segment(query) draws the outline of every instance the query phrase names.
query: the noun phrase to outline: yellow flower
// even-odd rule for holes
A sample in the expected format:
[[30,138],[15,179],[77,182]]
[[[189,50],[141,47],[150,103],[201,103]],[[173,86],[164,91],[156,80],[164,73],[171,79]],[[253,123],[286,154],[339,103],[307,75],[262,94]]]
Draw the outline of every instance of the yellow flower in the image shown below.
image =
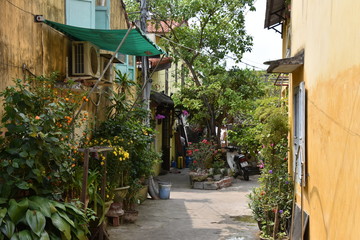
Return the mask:
[[105,163],[103,161],[99,164],[104,165]]

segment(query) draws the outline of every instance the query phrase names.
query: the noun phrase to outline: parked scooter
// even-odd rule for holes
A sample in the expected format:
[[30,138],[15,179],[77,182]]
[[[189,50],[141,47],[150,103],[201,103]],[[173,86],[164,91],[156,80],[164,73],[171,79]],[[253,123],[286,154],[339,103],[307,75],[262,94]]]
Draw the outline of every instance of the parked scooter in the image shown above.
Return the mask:
[[254,175],[259,175],[260,171],[259,167],[254,167],[249,164],[245,156],[246,155],[240,154],[238,152],[238,148],[234,147],[227,147],[227,161],[230,168],[234,173],[234,175],[235,179],[238,175],[242,176],[244,180],[249,181],[249,176]]
[[260,173],[260,168],[249,165],[249,164],[246,158],[243,154],[239,154],[234,156],[234,161],[237,167],[238,171],[238,172],[235,173],[236,176],[240,175],[243,176],[244,180],[249,181],[249,176],[254,175],[259,175]]

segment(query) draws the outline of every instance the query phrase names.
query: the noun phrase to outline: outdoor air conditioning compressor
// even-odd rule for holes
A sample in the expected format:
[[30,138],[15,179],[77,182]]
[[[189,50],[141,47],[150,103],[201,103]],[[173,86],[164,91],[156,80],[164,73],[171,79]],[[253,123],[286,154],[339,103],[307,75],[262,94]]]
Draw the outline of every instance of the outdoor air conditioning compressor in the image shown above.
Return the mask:
[[77,76],[90,76],[96,78],[100,77],[100,52],[98,47],[94,45],[89,42],[83,41],[74,41],[72,44],[72,75]]

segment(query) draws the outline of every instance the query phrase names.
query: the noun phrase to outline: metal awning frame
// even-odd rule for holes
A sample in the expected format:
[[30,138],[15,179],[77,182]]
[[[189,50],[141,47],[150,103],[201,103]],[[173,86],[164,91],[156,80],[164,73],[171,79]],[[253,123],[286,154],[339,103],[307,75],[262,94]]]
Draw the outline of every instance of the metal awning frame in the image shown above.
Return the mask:
[[289,74],[279,73],[274,83],[275,86],[288,86],[289,84]]

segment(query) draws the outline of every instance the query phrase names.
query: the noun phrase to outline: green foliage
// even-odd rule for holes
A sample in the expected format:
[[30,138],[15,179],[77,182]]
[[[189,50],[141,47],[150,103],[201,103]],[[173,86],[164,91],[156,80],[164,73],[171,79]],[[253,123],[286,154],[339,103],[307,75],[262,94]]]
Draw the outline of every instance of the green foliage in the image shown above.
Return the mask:
[[[131,106],[127,104],[123,92],[117,93],[113,92],[111,98],[114,102],[115,108],[110,107],[111,114],[109,118],[101,124],[94,133],[92,141],[86,144],[86,146],[111,146],[114,150],[107,153],[106,157],[107,167],[107,193],[110,199],[114,189],[120,186],[130,186],[125,197],[126,202],[130,204],[135,198],[139,189],[141,188],[140,179],[146,178],[153,174],[153,168],[155,164],[161,160],[161,155],[150,148],[150,143],[153,143],[154,130],[144,124],[144,120],[148,112],[142,108],[135,106]],[[99,156],[94,156],[94,160],[90,166],[92,170],[102,173],[105,156],[101,155]]]
[[[170,48],[173,53],[182,60],[190,62],[192,66],[197,58],[202,59],[203,55],[199,55],[199,52],[206,52],[206,54],[213,56],[210,61],[213,63],[217,62],[230,52],[234,52],[240,60],[243,53],[249,50],[252,38],[245,33],[244,12],[247,8],[254,11],[253,0],[238,0],[232,1],[228,0],[212,1],[207,0],[193,1],[182,0],[178,1],[164,0],[152,0],[148,1],[149,9],[152,14],[152,22],[157,23],[165,20],[171,31],[167,37],[173,41],[187,47],[197,50],[192,52],[171,43],[164,41],[165,48]],[[182,23],[181,27],[177,27],[178,23]],[[125,1],[130,4],[132,1]]]
[[15,86],[8,87],[0,94],[4,99],[4,114],[1,120],[1,125],[4,137],[0,138],[0,171],[1,175],[0,180],[0,196],[8,198],[21,196],[21,194],[27,191],[27,195],[52,195],[53,197],[60,198],[64,190],[64,186],[71,182],[71,176],[73,172],[71,160],[69,156],[71,149],[75,144],[71,140],[72,127],[70,126],[74,112],[79,105],[78,97],[73,96],[71,92],[54,88],[57,76],[54,74],[48,78],[46,77],[39,77],[35,79],[29,79],[25,81],[19,80],[15,80]]
[[213,175],[220,174],[222,174],[221,169],[224,168],[225,164],[225,162],[220,159],[218,159],[212,163],[213,173]]
[[78,209],[79,204],[69,203],[61,203],[50,199],[60,199],[64,197],[66,190],[72,188],[75,170],[70,154],[76,144],[71,140],[73,115],[79,105],[81,96],[75,96],[69,91],[55,88],[57,75],[53,74],[49,77],[40,77],[24,81],[20,80],[15,80],[15,86],[8,87],[0,94],[4,99],[4,114],[1,120],[1,126],[3,130],[3,136],[0,140],[0,220],[0,230],[3,234],[1,239],[86,239],[88,219],[86,213]]
[[254,134],[250,137],[254,139],[254,145],[258,145],[261,159],[262,174],[259,179],[260,183],[259,187],[254,189],[252,193],[249,195],[250,201],[249,205],[253,212],[255,219],[262,224],[262,237],[272,237],[277,239],[284,235],[286,228],[286,224],[291,215],[293,192],[293,184],[287,170],[287,163],[288,143],[287,139],[288,129],[288,122],[286,105],[284,103],[285,101],[278,98],[271,97],[260,100],[253,116],[253,125],[246,128],[248,134],[251,130]]
[[[166,34],[162,37],[163,41],[160,43],[165,50],[170,53],[175,60],[185,64],[187,68],[181,75],[188,76],[188,80],[192,83],[184,89],[176,102],[191,112],[192,121],[207,127],[211,136],[216,139],[215,127],[220,126],[225,122],[231,120],[238,112],[237,108],[242,108],[249,104],[246,100],[248,96],[252,96],[256,91],[246,91],[250,88],[257,89],[258,83],[253,84],[243,84],[244,88],[240,88],[240,92],[248,92],[252,95],[237,94],[236,83],[230,82],[232,78],[238,83],[249,78],[248,73],[238,70],[234,70],[227,74],[223,67],[218,67],[223,61],[226,55],[233,53],[239,62],[244,52],[251,50],[252,38],[246,34],[244,20],[245,22],[244,12],[248,10],[255,10],[253,6],[253,0],[221,0],[217,1],[203,0],[195,1],[181,0],[177,1],[167,0],[152,0],[148,3],[152,18],[151,22],[161,33],[166,27]],[[129,0],[124,2],[132,12],[139,11],[139,4]],[[230,119],[226,119],[226,114],[230,115]],[[136,15],[133,20],[140,18]]]
[[205,139],[198,143],[189,143],[189,146],[187,150],[188,155],[192,157],[192,162],[190,166],[191,171],[192,170],[205,170],[208,168],[210,168],[214,158],[218,151],[217,150],[216,145],[212,142]]
[[[108,159],[109,169],[113,168],[119,170],[124,176],[122,185],[127,185],[135,178],[149,177],[152,173],[154,163],[159,160],[160,156],[155,152],[149,148],[149,144],[153,141],[154,130],[146,126],[142,121],[146,115],[142,108],[134,108],[130,111],[118,112],[113,117],[102,123],[98,130],[94,135],[94,140],[101,144],[101,139],[107,139],[107,141],[103,141],[103,144],[114,147],[116,146],[121,147],[129,154],[129,159],[121,162],[118,161],[118,157],[111,151],[108,155]],[[110,141],[116,137],[117,141]],[[119,182],[112,178],[112,181]]]
[[37,196],[33,196],[28,198],[24,198],[19,201],[12,199],[9,200],[2,198],[0,202],[0,230],[3,234],[0,238],[5,240],[10,239],[31,239],[43,240],[50,239],[73,239],[84,240],[88,238],[86,236],[89,232],[87,226],[89,219],[85,212],[81,210],[82,206],[79,202],[64,203]]
[[[220,128],[225,124],[230,124],[236,122],[241,122],[248,111],[254,108],[254,100],[264,95],[263,86],[256,73],[246,69],[245,70],[235,69],[228,71],[221,67],[217,67],[211,71],[207,72],[202,81],[202,86],[191,85],[181,90],[180,94],[175,94],[173,97],[176,105],[188,110],[191,114],[189,118],[190,123],[206,126],[209,118],[213,118],[215,125]],[[211,111],[210,113],[207,106],[210,106]]]

